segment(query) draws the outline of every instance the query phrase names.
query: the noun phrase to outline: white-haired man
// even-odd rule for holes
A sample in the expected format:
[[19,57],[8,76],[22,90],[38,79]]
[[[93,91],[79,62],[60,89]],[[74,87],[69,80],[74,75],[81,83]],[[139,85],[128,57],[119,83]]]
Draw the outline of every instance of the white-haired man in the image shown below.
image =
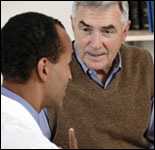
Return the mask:
[[[67,141],[65,138],[67,135],[66,129],[73,126],[77,133],[79,148],[146,148],[153,147],[154,139],[154,115],[153,110],[154,106],[153,102],[154,92],[154,87],[153,83],[154,77],[154,69],[150,54],[146,51],[135,47],[127,47],[124,43],[129,30],[130,22],[128,19],[128,3],[125,1],[75,1],[73,4],[72,25],[75,37],[75,41],[73,43],[74,50],[73,61],[71,66],[72,70],[73,79],[69,86],[65,100],[64,106],[62,111],[58,116],[56,132],[54,139],[56,143],[67,148]],[[50,115],[49,119],[53,119]]]

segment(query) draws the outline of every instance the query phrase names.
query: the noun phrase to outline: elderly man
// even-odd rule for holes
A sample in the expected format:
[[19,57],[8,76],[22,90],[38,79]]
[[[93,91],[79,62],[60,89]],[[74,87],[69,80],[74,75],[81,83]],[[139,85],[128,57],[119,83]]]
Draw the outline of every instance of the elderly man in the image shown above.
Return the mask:
[[[47,112],[44,108],[50,108],[55,109],[62,105],[62,101],[65,94],[65,90],[69,80],[72,78],[69,65],[71,60],[72,50],[72,45],[70,39],[61,23],[57,20],[51,17],[38,13],[29,12],[29,13],[20,14],[10,19],[2,29],[1,33],[2,39],[2,56],[1,60],[3,79],[4,77],[3,85],[1,89],[1,147],[6,149],[15,148],[24,148],[28,149],[30,148],[43,149],[47,148],[54,149],[58,148],[56,145],[50,142],[51,134],[47,118]],[[71,146],[70,148],[74,148],[74,131],[71,129],[69,134],[70,140],[69,142]]]
[[[78,140],[79,148],[147,148],[153,146],[154,140],[154,114],[153,110],[154,106],[153,102],[154,92],[154,74],[152,58],[147,51],[134,47],[127,47],[124,42],[129,30],[130,22],[128,19],[128,3],[125,1],[75,1],[73,4],[72,25],[75,37],[75,41],[73,43],[74,50],[73,61],[71,66],[72,70],[73,79],[68,88],[63,108],[56,119],[55,128],[55,133],[54,142],[61,145],[63,147],[67,148],[67,142],[66,138],[67,134],[66,130],[71,127],[75,128]],[[49,116],[50,122],[52,123],[53,116]]]

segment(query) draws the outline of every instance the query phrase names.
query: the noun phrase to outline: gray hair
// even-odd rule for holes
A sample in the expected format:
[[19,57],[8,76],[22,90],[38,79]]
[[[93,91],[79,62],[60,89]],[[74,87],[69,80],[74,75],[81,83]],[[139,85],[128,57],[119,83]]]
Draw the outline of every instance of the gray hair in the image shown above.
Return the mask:
[[72,11],[72,15],[74,18],[77,8],[78,10],[79,6],[91,6],[95,7],[104,6],[106,8],[107,8],[112,5],[114,4],[118,4],[120,9],[122,13],[122,20],[123,22],[127,22],[129,18],[129,10],[128,1],[75,1],[73,2]]

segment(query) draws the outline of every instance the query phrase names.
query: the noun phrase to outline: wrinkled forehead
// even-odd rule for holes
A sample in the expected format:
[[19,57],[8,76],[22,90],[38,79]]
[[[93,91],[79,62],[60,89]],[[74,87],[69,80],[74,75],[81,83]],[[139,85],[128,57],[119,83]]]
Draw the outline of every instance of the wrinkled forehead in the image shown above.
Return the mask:
[[108,24],[113,24],[115,26],[121,25],[122,23],[122,14],[120,10],[118,5],[112,5],[108,8],[104,8],[103,6],[95,7],[91,6],[93,7],[87,6],[79,6],[78,10],[76,11],[75,18],[76,23],[78,23],[78,25],[81,21],[84,22],[89,25],[98,27],[105,26],[110,25]]

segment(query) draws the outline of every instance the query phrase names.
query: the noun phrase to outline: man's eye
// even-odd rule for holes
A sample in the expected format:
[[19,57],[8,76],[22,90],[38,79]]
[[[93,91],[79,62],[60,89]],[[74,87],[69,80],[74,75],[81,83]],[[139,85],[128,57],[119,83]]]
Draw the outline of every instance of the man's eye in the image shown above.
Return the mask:
[[106,30],[105,33],[112,33],[108,30]]
[[103,33],[110,34],[115,32],[112,30],[104,30]]
[[84,28],[83,31],[87,31],[86,32],[90,30],[86,28]]
[[87,28],[85,28],[81,29],[85,32],[90,33],[91,31],[91,30]]
[[107,30],[106,30],[103,32],[108,34],[112,32],[108,30]]

